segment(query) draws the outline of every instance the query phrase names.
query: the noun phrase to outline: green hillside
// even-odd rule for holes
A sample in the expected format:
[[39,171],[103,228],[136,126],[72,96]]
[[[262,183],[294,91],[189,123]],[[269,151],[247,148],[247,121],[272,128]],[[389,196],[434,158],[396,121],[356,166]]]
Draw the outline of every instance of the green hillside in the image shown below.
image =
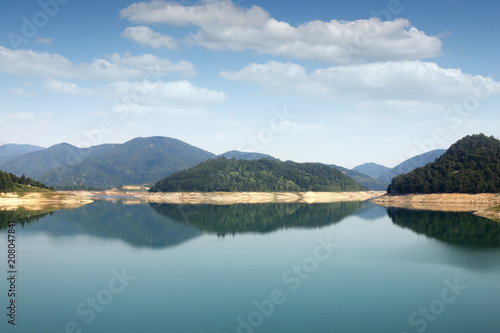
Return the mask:
[[220,158],[203,162],[192,168],[174,174],[161,180],[150,189],[151,192],[186,192],[199,191],[203,192],[222,191],[244,191],[253,192],[257,191],[274,192],[282,192],[289,191],[293,192],[306,191],[360,191],[365,189],[338,170],[325,165],[313,163],[297,163],[289,161],[284,162],[265,159],[255,160],[240,160]]
[[250,160],[254,160],[264,158],[274,160],[278,160],[271,155],[253,152],[243,152],[235,150],[232,150],[219,155],[217,156],[221,157],[239,159]]
[[480,134],[465,137],[454,144],[438,159],[434,162],[394,178],[388,188],[388,193],[399,193],[403,194],[411,193],[500,193],[500,140]]
[[[104,153],[116,146],[112,144],[105,144],[88,148],[79,148],[66,143],[61,143],[42,150],[37,151],[24,154],[0,164],[0,168],[5,171],[21,176],[22,174],[41,180],[43,174],[47,172],[67,165],[81,162],[82,160],[91,156]],[[42,181],[49,183],[46,178]]]
[[176,139],[165,137],[151,137],[149,138],[137,138],[120,145],[116,145],[112,148],[100,154],[95,154],[84,159],[80,163],[75,163],[51,170],[43,174],[39,179],[44,182],[51,185],[83,185],[93,187],[112,187],[127,184],[154,184],[157,180],[179,171],[195,165],[210,158],[215,158],[214,154],[195,147]]
[[49,189],[46,185],[39,182],[23,175],[19,177],[11,173],[7,173],[0,170],[0,192],[30,192],[47,190]]

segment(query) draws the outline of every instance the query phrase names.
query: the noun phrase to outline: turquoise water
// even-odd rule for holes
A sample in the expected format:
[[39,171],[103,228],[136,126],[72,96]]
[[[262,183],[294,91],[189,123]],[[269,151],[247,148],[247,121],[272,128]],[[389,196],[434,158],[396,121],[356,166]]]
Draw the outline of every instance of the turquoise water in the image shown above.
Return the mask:
[[[49,333],[72,332],[245,332],[498,332],[500,325],[500,224],[467,214],[390,210],[368,203],[300,204],[273,204],[218,206],[161,205],[157,204],[125,205],[120,202],[99,201],[74,210],[62,210],[44,215],[0,213],[0,252],[3,278],[0,287],[0,304],[3,311],[0,332],[38,332]],[[16,219],[16,326],[7,324],[8,289],[7,272],[7,227],[5,220]]]

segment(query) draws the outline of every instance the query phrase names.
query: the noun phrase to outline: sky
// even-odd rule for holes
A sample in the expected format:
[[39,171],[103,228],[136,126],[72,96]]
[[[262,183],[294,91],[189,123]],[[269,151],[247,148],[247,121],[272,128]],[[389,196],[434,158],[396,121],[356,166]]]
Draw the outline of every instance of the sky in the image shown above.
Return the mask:
[[413,156],[436,148],[446,148],[466,135],[482,133],[499,137],[500,124],[500,68],[498,64],[500,23],[497,18],[500,8],[499,1],[415,0],[308,1],[216,0],[197,1],[61,0],[17,0],[0,3],[0,143],[34,144],[46,147],[63,142],[85,147],[106,143],[122,143],[137,137],[164,136],[172,137],[217,154],[232,150],[252,151],[270,154],[282,160],[330,163],[352,168],[367,161],[392,167]]

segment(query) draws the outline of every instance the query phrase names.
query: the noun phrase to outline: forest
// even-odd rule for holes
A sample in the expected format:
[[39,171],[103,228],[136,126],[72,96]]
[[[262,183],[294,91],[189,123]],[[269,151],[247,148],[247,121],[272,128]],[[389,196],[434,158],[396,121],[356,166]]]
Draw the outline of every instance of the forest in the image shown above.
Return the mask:
[[25,177],[24,173],[20,178],[11,173],[7,173],[0,170],[0,192],[4,192],[31,191],[31,190],[35,191],[41,189],[50,189],[47,185],[40,183],[40,182],[29,177]]
[[454,144],[437,160],[410,172],[393,178],[387,192],[393,194],[424,193],[496,193],[500,192],[500,141],[493,137],[488,137],[483,134],[478,134],[465,137]]
[[238,160],[221,157],[203,162],[196,166],[173,174],[159,181],[151,188],[149,192],[212,192],[216,191],[233,192],[237,191],[248,192],[279,192],[326,191],[360,191],[366,189],[338,170],[328,166],[315,163],[297,163],[289,161],[283,162],[266,159],[254,160]]

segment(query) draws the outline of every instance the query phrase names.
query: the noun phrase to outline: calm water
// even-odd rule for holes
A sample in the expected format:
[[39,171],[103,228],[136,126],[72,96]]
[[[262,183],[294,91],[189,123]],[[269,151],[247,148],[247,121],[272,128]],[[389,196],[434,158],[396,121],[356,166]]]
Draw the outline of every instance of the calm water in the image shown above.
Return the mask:
[[[0,332],[58,333],[63,332],[173,332],[271,332],[275,333],[316,332],[500,332],[500,224],[467,214],[462,214],[390,210],[368,203],[234,205],[230,206],[203,206],[146,204],[136,205],[99,201],[75,210],[64,210],[36,216],[21,213],[0,215],[0,252],[3,278],[0,283],[2,316]],[[16,294],[16,327],[8,325],[7,241],[6,222],[10,219],[16,219]]]

